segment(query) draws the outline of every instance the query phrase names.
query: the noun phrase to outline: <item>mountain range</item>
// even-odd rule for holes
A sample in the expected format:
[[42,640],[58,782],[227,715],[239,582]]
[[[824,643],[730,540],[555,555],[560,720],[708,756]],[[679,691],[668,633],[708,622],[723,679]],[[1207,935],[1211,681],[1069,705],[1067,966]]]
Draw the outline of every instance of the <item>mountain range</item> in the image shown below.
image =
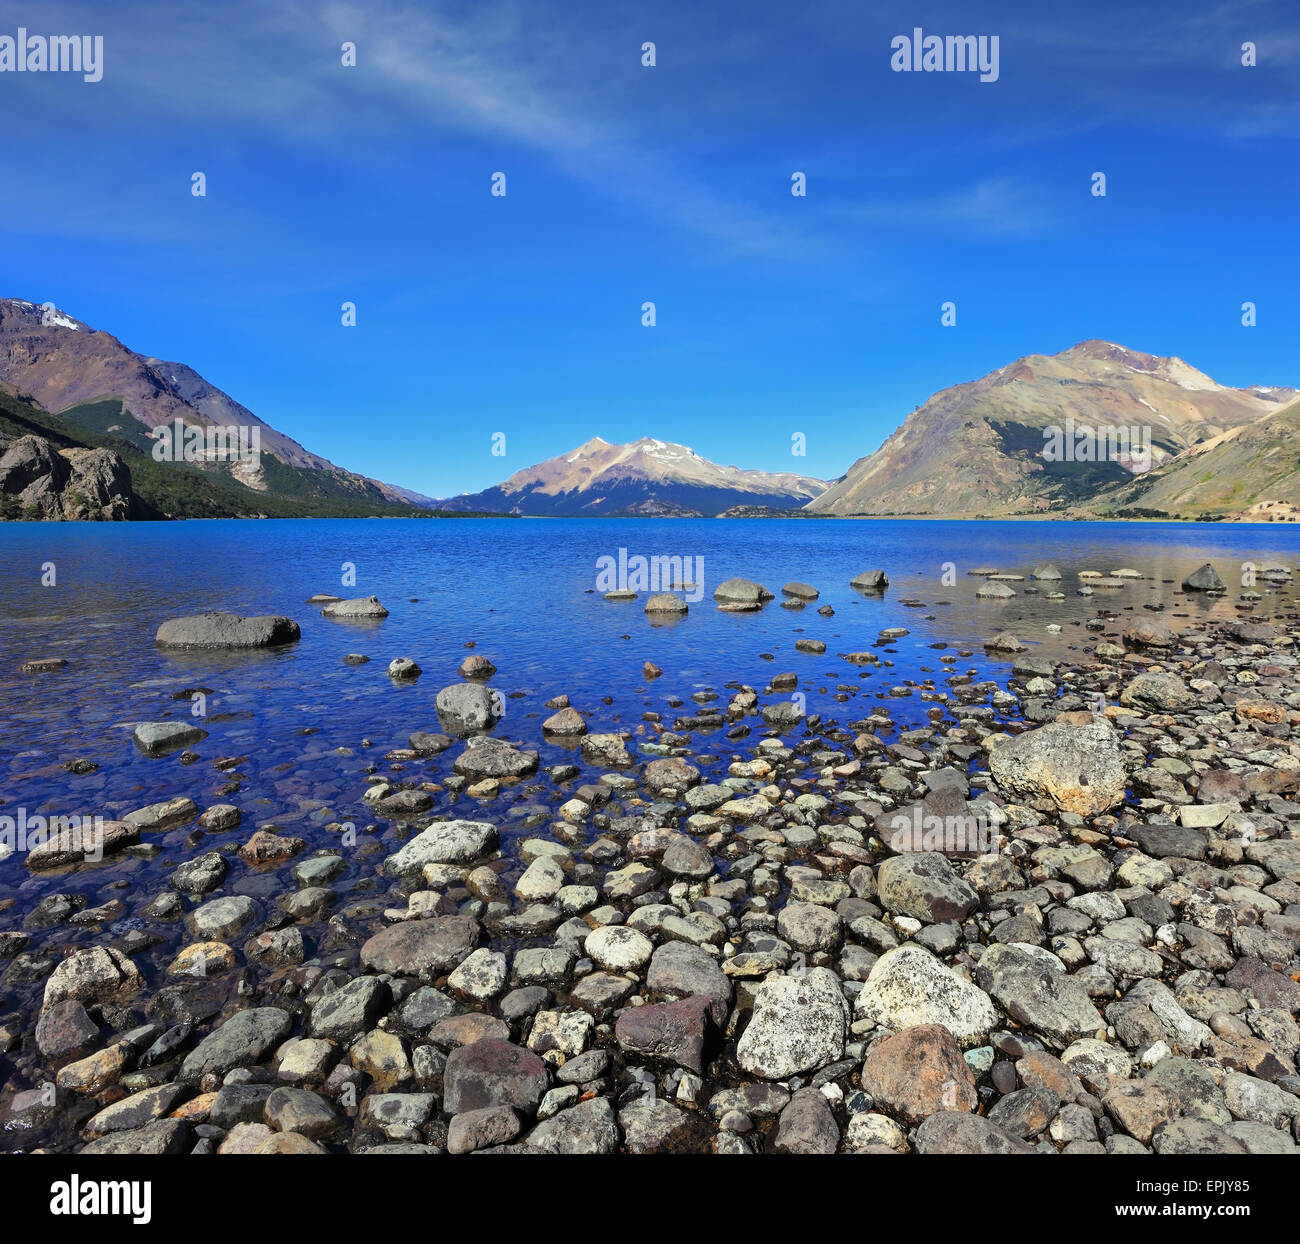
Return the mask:
[[[876,452],[855,461],[841,480],[808,505],[811,512],[832,515],[985,517],[1048,513],[1122,516],[1140,511],[1182,516],[1226,512],[1262,500],[1275,481],[1264,477],[1240,480],[1233,491],[1217,487],[1207,475],[1225,458],[1205,459],[1207,448],[1235,444],[1248,428],[1260,433],[1238,446],[1285,441],[1287,423],[1276,418],[1300,396],[1294,388],[1226,388],[1178,358],[1149,355],[1099,340],[1088,340],[1055,355],[1029,355],[976,380],[940,391],[914,410]],[[1045,456],[1055,430],[1123,430],[1128,441],[1145,443],[1145,452],[1051,459]]]
[[[942,390],[914,409],[876,451],[860,458],[837,480],[720,466],[681,444],[645,437],[623,445],[593,437],[569,452],[516,472],[495,487],[438,501],[339,467],[286,436],[185,365],[141,354],[47,303],[0,298],[0,518],[81,519],[481,514],[529,516],[728,516],[796,513],[816,516],[980,517],[1221,518],[1266,521],[1300,521],[1300,390],[1276,387],[1227,388],[1187,363],[1093,338],[1054,355],[1031,354],[972,381]],[[197,438],[199,453],[159,460],[158,439],[171,430]],[[234,428],[257,435],[258,454],[225,453],[218,430]],[[1105,429],[1113,436],[1104,452],[1084,449],[1079,435]]]
[[[331,516],[407,513],[429,504],[430,498],[340,468],[286,436],[185,365],[139,354],[106,332],[97,330],[53,306],[17,299],[0,299],[0,454],[19,454],[22,466],[0,472],[6,511],[29,512],[38,517],[144,517]],[[194,460],[158,461],[158,429],[175,429],[178,423],[206,435],[225,428],[255,429],[260,452],[242,455],[207,452]],[[118,462],[108,473],[127,480],[128,497],[94,503],[95,490],[110,486],[107,478],[74,486],[59,459],[76,450],[103,451],[93,460],[103,466],[112,454]],[[15,451],[12,441],[32,436],[47,443],[50,453],[28,442]],[[85,499],[62,497],[70,488]]]
[[492,511],[531,516],[715,516],[733,508],[746,506],[785,510],[801,508],[825,491],[827,482],[797,473],[771,473],[715,464],[683,445],[645,437],[621,446],[595,436],[573,450],[520,471],[492,489],[438,501],[439,509]]

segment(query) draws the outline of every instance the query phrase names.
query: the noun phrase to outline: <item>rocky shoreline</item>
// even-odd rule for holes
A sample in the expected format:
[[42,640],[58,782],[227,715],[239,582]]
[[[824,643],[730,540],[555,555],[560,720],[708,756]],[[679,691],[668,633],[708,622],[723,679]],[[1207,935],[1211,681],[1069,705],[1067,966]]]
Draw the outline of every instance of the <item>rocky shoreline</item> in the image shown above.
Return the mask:
[[[931,724],[900,729],[884,700],[852,706],[854,667],[879,666],[896,631],[843,658],[845,720],[807,712],[794,672],[719,692],[683,689],[631,730],[592,730],[597,712],[553,695],[539,729],[513,722],[492,661],[473,652],[431,706],[439,727],[389,742],[359,791],[370,821],[327,824],[338,845],[310,843],[238,803],[240,758],[216,755],[214,734],[184,721],[139,723],[136,746],[225,774],[228,799],[170,798],[104,824],[102,863],[84,862],[71,835],[34,848],[24,874],[60,878],[60,890],[28,905],[18,885],[0,908],[6,1014],[0,1019],[2,1147],[91,1153],[328,1152],[1284,1153],[1300,1141],[1300,695],[1295,648],[1300,626],[1287,572],[1276,573],[1274,617],[1176,627],[1099,608],[1086,658],[1045,659],[1005,632],[989,638],[1010,674],[999,682],[960,662],[973,654],[934,645],[944,672],[920,692]],[[213,614],[163,622],[156,642],[167,648],[262,647],[300,642],[290,619]],[[124,877],[117,896],[93,908],[82,893],[125,860],[158,856],[157,834],[168,833],[166,884],[145,894]],[[715,602],[732,613],[764,608],[774,593],[732,578]],[[349,866],[366,870],[369,897],[342,904],[330,884]],[[323,599],[329,617],[384,617],[379,601]],[[1131,572],[1081,577],[1077,592],[1122,592]],[[581,763],[541,765],[538,748],[560,740]],[[986,568],[978,583],[1015,594],[1023,578]],[[409,684],[423,674],[415,660],[394,657],[388,676]],[[1225,591],[1203,567],[1184,582],[1186,592]],[[448,793],[475,803],[464,816],[434,810]],[[785,604],[816,601],[816,587],[790,584]],[[884,572],[855,579],[859,591],[885,591]],[[495,811],[513,793],[527,799],[518,818]],[[33,659],[31,677],[60,677],[58,665]],[[147,953],[166,940],[181,943],[165,963]],[[659,593],[649,616],[684,612]]]

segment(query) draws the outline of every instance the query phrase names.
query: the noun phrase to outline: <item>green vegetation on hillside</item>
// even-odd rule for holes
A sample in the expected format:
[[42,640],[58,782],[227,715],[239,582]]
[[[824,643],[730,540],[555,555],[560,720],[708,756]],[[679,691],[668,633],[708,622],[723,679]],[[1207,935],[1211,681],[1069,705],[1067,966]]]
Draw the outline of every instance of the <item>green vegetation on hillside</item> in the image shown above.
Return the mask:
[[[253,517],[297,518],[312,517],[478,517],[483,515],[431,510],[390,501],[371,485],[363,492],[328,472],[315,472],[287,466],[267,453],[262,457],[263,474],[272,492],[252,491],[228,476],[185,463],[155,462],[147,428],[126,411],[119,399],[106,399],[70,408],[55,416],[33,402],[0,388],[0,429],[12,437],[31,435],[43,437],[59,448],[105,448],[118,454],[129,469],[137,506],[133,519]],[[25,518],[14,498],[0,499],[0,519]]]

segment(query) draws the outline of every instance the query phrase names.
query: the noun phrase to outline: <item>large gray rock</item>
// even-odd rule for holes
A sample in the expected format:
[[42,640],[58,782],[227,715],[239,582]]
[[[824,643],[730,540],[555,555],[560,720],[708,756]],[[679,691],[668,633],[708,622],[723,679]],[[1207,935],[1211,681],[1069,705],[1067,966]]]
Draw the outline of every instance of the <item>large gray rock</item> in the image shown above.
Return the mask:
[[47,979],[43,999],[43,1009],[65,999],[71,999],[85,1003],[126,1002],[144,987],[144,979],[135,964],[122,952],[112,947],[94,947],[75,952],[59,962]]
[[667,941],[656,948],[651,959],[645,985],[650,992],[676,997],[703,996],[708,999],[711,1018],[720,1030],[725,1026],[730,1010],[733,990],[732,983],[722,971],[717,960],[700,947],[681,941]]
[[146,753],[155,754],[196,743],[208,736],[206,731],[188,722],[178,721],[142,722],[137,724],[134,730],[134,742]]
[[463,682],[446,686],[436,694],[435,706],[442,729],[454,737],[464,738],[490,728],[502,717],[504,703],[499,693],[480,683]]
[[881,591],[888,586],[888,578],[883,570],[876,569],[862,572],[851,581],[850,586],[860,591]]
[[427,863],[446,864],[467,863],[478,859],[497,846],[497,829],[489,823],[465,820],[454,820],[430,825],[384,861],[387,871],[396,876],[419,876]]
[[537,771],[538,764],[538,753],[534,751],[522,751],[503,741],[490,736],[480,735],[467,740],[465,749],[452,764],[456,774],[473,778],[515,778],[527,776]]
[[931,923],[963,920],[978,904],[978,896],[973,888],[957,875],[943,854],[929,852],[895,856],[885,860],[878,870],[877,885],[880,901],[887,911]]
[[747,610],[758,609],[767,601],[773,599],[773,594],[760,584],[741,578],[731,578],[720,583],[713,593],[713,598],[723,608]]
[[910,943],[884,953],[872,969],[855,1002],[855,1015],[896,1031],[917,1025],[938,1024],[947,1029],[964,1049],[981,1045],[1000,1023],[998,1011],[986,993],[958,975],[920,945]]
[[31,435],[15,438],[0,455],[0,494],[12,499],[27,516],[43,520],[118,521],[130,518],[136,509],[130,473],[123,460],[110,450],[74,447],[59,449],[45,438]]
[[167,648],[222,649],[242,649],[267,647],[295,642],[301,638],[299,625],[287,617],[278,615],[264,615],[248,617],[226,612],[207,612],[202,614],[167,620],[158,627],[155,639],[156,645]]
[[387,617],[389,613],[374,595],[367,597],[329,602],[321,611],[322,616],[338,619],[375,619]]
[[682,615],[688,612],[688,605],[683,599],[674,593],[660,593],[650,596],[645,605],[646,614]]
[[526,1138],[528,1145],[547,1153],[574,1154],[609,1154],[617,1151],[619,1143],[619,1129],[612,1105],[606,1097],[595,1097],[564,1110],[536,1126]]
[[362,1033],[370,1030],[392,1005],[392,995],[388,984],[372,976],[361,976],[353,979],[334,991],[318,998],[312,1005],[309,1027],[312,1036],[345,1044]]
[[183,1061],[180,1072],[180,1079],[194,1081],[209,1073],[220,1076],[237,1067],[253,1066],[264,1061],[292,1033],[293,1021],[287,1012],[275,1007],[259,1007],[237,1012],[206,1037]]
[[113,1132],[87,1144],[79,1152],[84,1155],[109,1154],[151,1155],[162,1154],[182,1154],[190,1152],[193,1145],[194,1132],[187,1122],[177,1119],[160,1119],[137,1129]]
[[1198,698],[1177,675],[1165,672],[1144,672],[1133,679],[1124,689],[1120,697],[1120,705],[1135,707],[1145,711],[1172,712],[1194,708],[1199,704]]
[[1080,981],[1053,967],[1040,956],[1015,944],[996,944],[985,949],[976,970],[976,980],[994,999],[1008,1016],[1056,1049],[1063,1049],[1080,1038],[1093,1037],[1106,1025]]
[[1225,590],[1225,585],[1211,564],[1207,562],[1183,580],[1182,586],[1185,591],[1221,592]]
[[430,980],[457,967],[475,947],[480,933],[479,925],[471,915],[457,915],[405,921],[379,931],[361,947],[361,959],[364,966],[378,973],[413,976]]
[[202,940],[228,940],[254,924],[259,917],[259,909],[255,901],[245,895],[230,895],[211,900],[190,913],[189,922],[195,934]]
[[1023,1140],[1009,1135],[985,1118],[978,1115],[949,1111],[941,1111],[930,1116],[917,1129],[915,1140],[917,1152],[923,1154],[1032,1154],[1035,1150]]
[[737,1060],[744,1071],[766,1079],[781,1080],[817,1069],[842,1058],[849,1014],[838,977],[825,968],[814,968],[803,976],[778,976],[765,979],[757,990],[752,1017],[737,1045]]
[[999,743],[990,754],[990,769],[1002,792],[1038,807],[1089,816],[1100,815],[1123,800],[1127,781],[1115,731],[1105,722],[1097,721],[1084,725],[1052,723]]

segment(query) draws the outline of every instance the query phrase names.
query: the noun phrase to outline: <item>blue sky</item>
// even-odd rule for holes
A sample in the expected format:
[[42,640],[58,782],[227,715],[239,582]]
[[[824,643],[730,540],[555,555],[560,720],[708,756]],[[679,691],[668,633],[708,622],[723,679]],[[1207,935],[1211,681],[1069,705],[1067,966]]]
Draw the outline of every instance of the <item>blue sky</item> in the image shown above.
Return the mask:
[[[1022,4],[560,2],[84,4],[0,4],[0,33],[103,34],[104,78],[0,73],[8,135],[0,150],[5,295],[52,302],[142,352],[188,363],[280,429],[344,466],[436,496],[477,489],[592,437],[676,439],[723,463],[833,477],[871,451],[929,394],[1032,352],[1055,352],[1091,336],[1187,360],[1226,384],[1300,384],[1296,207],[1300,199],[1300,18],[1291,2],[1092,3],[1066,15]],[[891,71],[891,39],[919,25],[926,34],[997,34],[1000,77]],[[940,303],[957,303],[957,327],[940,327]],[[1239,325],[1245,300],[1258,304],[1258,326]],[[792,172],[807,174],[807,197],[790,196]],[[357,304],[357,327],[340,326],[342,302]],[[342,42],[356,42],[357,67],[340,65]],[[1093,172],[1107,173],[1107,197],[1090,195]],[[1245,40],[1257,43],[1257,67],[1240,65]],[[193,172],[207,175],[207,198],[190,195]],[[640,325],[643,301],[656,302],[657,326]],[[657,66],[641,66],[643,41],[655,41]],[[506,433],[506,458],[491,456],[492,433]],[[505,198],[488,193],[496,171],[507,175]],[[806,434],[807,457],[791,456],[793,433]]]

